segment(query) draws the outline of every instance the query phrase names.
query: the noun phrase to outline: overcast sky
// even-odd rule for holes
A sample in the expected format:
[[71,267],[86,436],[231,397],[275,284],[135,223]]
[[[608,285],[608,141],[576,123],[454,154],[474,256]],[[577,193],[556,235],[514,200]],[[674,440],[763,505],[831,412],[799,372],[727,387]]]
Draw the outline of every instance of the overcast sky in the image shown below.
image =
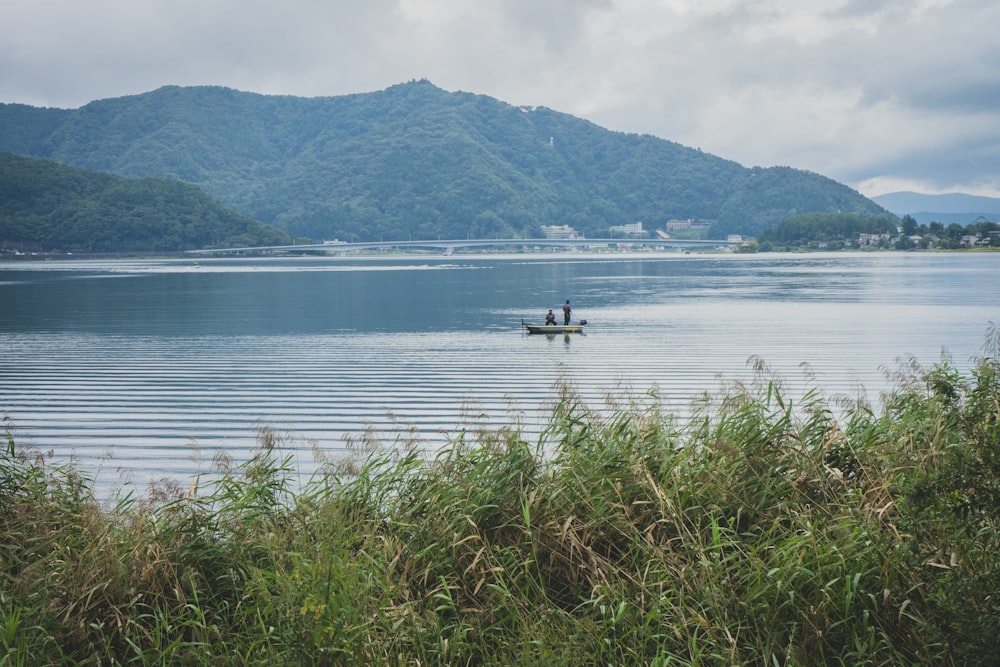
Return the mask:
[[611,130],[650,134],[751,166],[790,166],[824,174],[872,196],[898,190],[936,193],[957,191],[1000,197],[1000,2],[992,0],[17,0],[0,3],[0,101],[73,109],[94,100],[146,92],[164,85],[220,85],[247,91],[315,97],[374,91],[414,79],[427,79],[441,88],[483,94],[517,105],[544,106],[587,119]]

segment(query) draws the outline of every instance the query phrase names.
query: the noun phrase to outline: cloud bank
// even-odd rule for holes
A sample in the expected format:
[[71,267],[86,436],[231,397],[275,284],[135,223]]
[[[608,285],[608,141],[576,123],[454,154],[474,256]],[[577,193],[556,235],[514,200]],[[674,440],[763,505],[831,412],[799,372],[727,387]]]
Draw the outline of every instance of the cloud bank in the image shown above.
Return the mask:
[[0,101],[69,108],[94,100],[150,91],[163,85],[219,85],[268,94],[330,96],[377,90],[408,80],[426,78],[442,88],[484,94],[515,104],[551,107],[618,131],[651,134],[751,166],[786,165],[827,175],[872,196],[896,190],[1000,195],[1000,44],[994,28],[1000,24],[1000,5],[992,0],[587,0],[497,0],[493,2],[458,2],[454,0],[287,0],[282,3],[261,0],[8,0],[0,8]]

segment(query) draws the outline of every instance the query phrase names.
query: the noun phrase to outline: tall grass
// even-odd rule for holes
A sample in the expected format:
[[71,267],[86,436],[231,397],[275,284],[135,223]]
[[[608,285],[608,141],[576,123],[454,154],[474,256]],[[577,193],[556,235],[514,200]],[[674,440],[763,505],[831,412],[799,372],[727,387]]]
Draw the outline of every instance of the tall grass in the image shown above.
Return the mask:
[[312,479],[300,484],[278,434],[262,428],[255,457],[239,467],[219,459],[217,481],[197,490],[160,485],[141,498],[129,495],[99,504],[79,471],[17,448],[9,421],[0,466],[0,665],[272,665],[279,664],[534,665],[879,665],[998,664],[1000,655],[1000,339],[991,328],[982,357],[964,374],[946,359],[928,369],[904,364],[878,410],[860,400],[835,406],[816,389],[793,402],[761,365],[756,382],[729,387],[701,401],[693,419],[681,425],[661,409],[655,392],[629,399],[610,414],[592,411],[565,385],[540,440],[528,443],[516,426],[459,435],[429,462],[411,451],[365,439],[350,460],[326,462]]

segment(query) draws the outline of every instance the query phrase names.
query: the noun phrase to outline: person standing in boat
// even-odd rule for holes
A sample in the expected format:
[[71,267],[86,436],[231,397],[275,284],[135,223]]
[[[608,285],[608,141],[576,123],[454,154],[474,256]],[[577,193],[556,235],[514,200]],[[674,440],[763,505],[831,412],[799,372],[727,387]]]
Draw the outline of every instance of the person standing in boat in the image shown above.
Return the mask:
[[556,325],[556,318],[552,310],[553,309],[549,309],[547,314],[545,318],[545,325],[547,326]]
[[566,300],[562,308],[564,317],[564,325],[569,325],[571,317],[571,311],[570,300]]

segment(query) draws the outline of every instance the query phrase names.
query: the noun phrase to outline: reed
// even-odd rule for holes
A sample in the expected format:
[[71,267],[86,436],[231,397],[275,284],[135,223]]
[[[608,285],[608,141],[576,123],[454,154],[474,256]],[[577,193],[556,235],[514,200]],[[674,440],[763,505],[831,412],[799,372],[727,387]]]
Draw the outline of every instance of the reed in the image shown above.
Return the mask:
[[1000,341],[991,327],[982,357],[964,374],[945,358],[927,370],[911,360],[896,368],[894,386],[877,409],[863,401],[831,401],[814,389],[793,402],[761,363],[755,380],[701,399],[693,418],[681,425],[661,408],[655,392],[617,398],[614,410],[592,411],[563,383],[548,426],[534,444],[512,426],[461,434],[429,461],[406,442],[384,444],[365,436],[350,459],[327,461],[310,481],[299,482],[280,434],[263,427],[255,457],[239,467],[217,459],[217,482],[185,490],[168,484],[99,504],[79,471],[17,447],[9,420],[0,469],[0,665],[546,664],[742,665],[986,665],[1000,662],[1000,400]]

